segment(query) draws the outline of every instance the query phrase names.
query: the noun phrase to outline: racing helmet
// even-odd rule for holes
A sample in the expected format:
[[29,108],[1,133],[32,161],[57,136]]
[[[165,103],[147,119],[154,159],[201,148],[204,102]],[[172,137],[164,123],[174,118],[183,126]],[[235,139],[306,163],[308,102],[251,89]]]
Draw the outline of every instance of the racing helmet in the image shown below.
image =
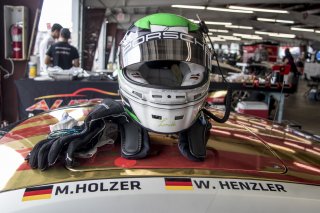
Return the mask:
[[160,133],[176,133],[189,128],[197,118],[199,113],[205,102],[208,92],[210,82],[209,77],[211,66],[211,52],[206,43],[203,34],[198,25],[181,16],[165,13],[158,13],[139,19],[129,28],[120,44],[119,59],[120,70],[118,77],[120,94],[124,105],[125,110],[130,117],[141,125],[149,130]]

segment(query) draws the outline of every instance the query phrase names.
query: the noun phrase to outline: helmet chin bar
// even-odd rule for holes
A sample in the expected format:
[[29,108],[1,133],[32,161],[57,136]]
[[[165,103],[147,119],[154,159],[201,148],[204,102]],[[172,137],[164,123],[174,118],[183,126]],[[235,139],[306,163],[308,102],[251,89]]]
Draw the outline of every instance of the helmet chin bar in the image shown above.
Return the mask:
[[124,90],[120,89],[121,96],[126,97],[124,102],[125,108],[128,108],[138,119],[135,120],[144,127],[154,132],[161,133],[170,134],[179,132],[189,128],[197,118],[199,112],[203,107],[206,96],[204,96],[200,99],[196,101],[186,104],[177,104],[173,106],[168,105],[164,104],[152,104],[147,101],[135,98],[128,98],[128,94]]

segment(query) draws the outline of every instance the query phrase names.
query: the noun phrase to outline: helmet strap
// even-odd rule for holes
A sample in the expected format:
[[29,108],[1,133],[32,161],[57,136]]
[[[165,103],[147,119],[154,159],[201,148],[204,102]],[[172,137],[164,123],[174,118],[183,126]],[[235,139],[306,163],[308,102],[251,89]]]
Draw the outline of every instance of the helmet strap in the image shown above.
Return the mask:
[[122,157],[129,159],[140,159],[146,157],[148,153],[150,148],[149,141],[149,136],[147,130],[139,125],[135,123],[130,119],[129,118],[129,122],[121,124],[120,126],[121,142],[121,153]]
[[180,133],[179,136],[179,142],[178,146],[181,153],[184,156],[190,160],[195,161],[204,161],[206,156],[206,146],[209,136],[211,127],[211,123],[209,121],[208,117],[201,113],[201,115],[199,116],[194,124],[186,130]]

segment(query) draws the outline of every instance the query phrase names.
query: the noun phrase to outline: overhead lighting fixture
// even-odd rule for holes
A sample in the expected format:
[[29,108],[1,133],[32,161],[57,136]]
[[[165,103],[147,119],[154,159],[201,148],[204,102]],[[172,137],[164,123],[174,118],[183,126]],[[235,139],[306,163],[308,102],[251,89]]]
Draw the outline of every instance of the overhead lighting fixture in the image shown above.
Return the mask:
[[241,13],[253,13],[253,11],[245,10],[237,10],[224,8],[210,7],[205,8],[208,10],[218,11],[225,12]]
[[250,26],[246,26],[234,25],[230,25],[232,24],[224,26],[227,28],[231,28],[244,29],[252,29],[254,28]]
[[263,40],[263,38],[261,37],[242,37],[242,39],[253,40]]
[[291,27],[291,30],[298,31],[312,32],[314,32],[314,29],[303,28]]
[[280,10],[270,9],[256,8],[252,7],[236,6],[234,6],[232,5],[227,8],[231,9],[244,10],[249,11],[262,12],[277,13],[284,13],[288,14],[289,12],[285,10]]
[[259,31],[255,31],[255,35],[256,34],[269,35],[270,33],[271,32]]
[[318,30],[316,30],[315,33],[320,33],[320,31]]
[[206,24],[215,25],[232,25],[232,23],[230,22],[219,22],[205,21]]
[[262,18],[257,18],[258,21],[262,21],[271,22],[275,22],[276,19]]
[[205,6],[200,6],[186,5],[171,5],[171,7],[177,8],[192,9],[200,9],[204,10],[205,8]]
[[233,36],[237,36],[245,39],[251,39],[258,40],[262,40],[263,38],[259,36],[255,35],[247,34],[233,33]]
[[210,37],[211,41],[227,41],[225,39],[218,37]]
[[[230,22],[219,22],[207,21],[203,21],[207,24],[214,25],[232,25],[232,23]],[[196,23],[199,23],[199,20],[189,19],[187,20],[191,20],[189,21]]]
[[294,38],[297,36],[293,34],[289,34],[277,33],[271,33],[268,35],[274,37],[289,38]]
[[286,20],[276,19],[276,22],[281,23],[283,23],[294,24],[295,22],[291,20]]
[[237,37],[233,36],[219,35],[217,36],[220,38],[222,38],[226,40],[233,40],[240,41],[241,39]]
[[294,24],[294,21],[288,20],[273,19],[265,18],[257,18],[258,21],[273,22],[283,23]]
[[278,33],[272,32],[259,31],[255,31],[255,35],[256,34],[266,35],[274,37],[289,38],[294,38],[297,36],[293,34]]
[[255,35],[247,34],[233,33],[233,36],[241,36],[239,37],[246,36],[257,36]]
[[236,38],[224,38],[224,39],[232,41],[241,41],[241,38],[234,37]]
[[213,29],[209,29],[210,32],[215,32],[226,33],[230,32],[227,30]]

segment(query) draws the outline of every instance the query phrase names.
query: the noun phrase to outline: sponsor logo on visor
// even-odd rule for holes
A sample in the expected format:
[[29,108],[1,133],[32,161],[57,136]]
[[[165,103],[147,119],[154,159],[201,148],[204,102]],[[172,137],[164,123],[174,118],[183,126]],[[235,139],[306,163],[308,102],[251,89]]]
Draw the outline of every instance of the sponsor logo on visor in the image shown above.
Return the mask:
[[138,37],[130,42],[122,44],[123,52],[125,54],[132,49],[141,44],[152,40],[158,40],[167,39],[180,40],[197,45],[201,47],[206,53],[210,53],[208,47],[204,44],[204,40],[203,39],[201,40],[190,35],[185,33],[180,32],[168,31],[158,31],[160,32],[155,32],[143,35],[139,37]]

